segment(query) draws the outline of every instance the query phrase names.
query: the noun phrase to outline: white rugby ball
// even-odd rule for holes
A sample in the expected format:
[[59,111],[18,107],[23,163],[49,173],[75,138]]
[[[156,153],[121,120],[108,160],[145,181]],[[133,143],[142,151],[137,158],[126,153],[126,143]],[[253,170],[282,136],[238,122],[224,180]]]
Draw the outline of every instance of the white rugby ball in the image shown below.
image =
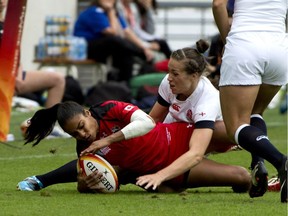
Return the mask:
[[116,173],[114,169],[108,161],[107,161],[102,157],[96,154],[86,154],[88,155],[81,156],[78,160],[77,167],[79,171],[81,167],[83,173],[87,176],[91,174],[93,172],[98,170],[99,172],[103,173],[104,178],[103,179],[99,184],[104,188],[100,192],[107,193],[112,193],[117,191],[118,189],[118,178]]

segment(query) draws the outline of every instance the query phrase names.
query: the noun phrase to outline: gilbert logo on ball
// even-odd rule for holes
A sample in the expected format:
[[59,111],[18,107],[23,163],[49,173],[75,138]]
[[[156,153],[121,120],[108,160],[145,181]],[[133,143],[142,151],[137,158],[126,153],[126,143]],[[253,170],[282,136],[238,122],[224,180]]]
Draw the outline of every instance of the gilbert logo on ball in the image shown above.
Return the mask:
[[108,161],[107,161],[102,157],[98,155],[94,154],[89,154],[87,155],[81,156],[78,160],[77,167],[79,171],[81,167],[83,173],[87,176],[91,174],[93,172],[98,171],[102,173],[104,177],[99,184],[103,188],[100,192],[107,193],[112,193],[118,190],[118,178],[116,173],[114,169]]

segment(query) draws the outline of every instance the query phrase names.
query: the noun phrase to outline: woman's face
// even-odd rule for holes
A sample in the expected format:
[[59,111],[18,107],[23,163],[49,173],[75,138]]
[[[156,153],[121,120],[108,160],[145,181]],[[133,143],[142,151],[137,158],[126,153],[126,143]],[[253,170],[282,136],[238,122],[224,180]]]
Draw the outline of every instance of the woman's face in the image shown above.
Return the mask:
[[168,65],[168,72],[169,74],[168,79],[172,93],[177,95],[182,94],[188,96],[186,97],[190,96],[196,87],[197,84],[196,79],[196,74],[187,74],[185,70],[184,71],[183,61],[178,61],[174,59],[170,58]]
[[81,141],[85,141],[91,143],[96,140],[97,133],[99,127],[97,122],[91,115],[90,111],[86,110],[85,109],[85,114],[79,114],[67,120],[66,124],[63,126],[63,130],[69,134],[77,140]]

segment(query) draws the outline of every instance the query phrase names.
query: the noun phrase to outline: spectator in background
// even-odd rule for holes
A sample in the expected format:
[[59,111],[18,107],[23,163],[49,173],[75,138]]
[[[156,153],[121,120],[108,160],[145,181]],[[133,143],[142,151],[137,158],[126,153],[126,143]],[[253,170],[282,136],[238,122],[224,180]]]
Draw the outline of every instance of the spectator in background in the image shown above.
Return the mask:
[[150,34],[155,34],[156,29],[155,26],[156,26],[155,23],[154,14],[158,13],[157,12],[157,1],[155,0],[135,0],[135,2],[138,8],[139,14],[140,12],[141,22],[141,28],[145,31]]
[[[15,83],[15,94],[19,96],[25,96],[25,94],[30,93],[40,92],[47,91],[47,98],[43,101],[45,107],[48,108],[62,101],[65,89],[65,79],[63,75],[56,72],[44,71],[23,71],[21,67],[19,67],[18,75],[17,75]],[[38,100],[38,102],[42,102]]]
[[134,32],[137,36],[143,40],[151,43],[156,51],[160,51],[159,52],[164,54],[166,59],[169,59],[171,54],[171,50],[166,40],[163,39],[157,36],[153,33],[154,34],[147,32],[144,28],[145,25],[142,25],[146,22],[141,20],[144,18],[142,15],[141,17],[140,8],[142,8],[142,13],[146,11],[145,16],[146,14],[145,18],[150,19],[148,20],[153,20],[152,13],[153,12],[147,12],[152,10],[152,1],[150,0],[141,0],[137,1],[133,0],[121,0],[120,9],[126,19],[129,26]]
[[87,40],[88,46],[88,58],[101,62],[106,63],[108,57],[112,56],[112,63],[115,68],[119,69],[119,74],[118,81],[124,81],[128,82],[132,76],[133,68],[135,61],[134,57],[138,57],[148,63],[152,61],[153,57],[152,47],[150,43],[145,43],[136,36],[134,32],[130,29],[122,16],[117,13],[116,6],[116,0],[93,0],[88,8],[81,13],[76,21],[74,31],[74,36],[83,37]]

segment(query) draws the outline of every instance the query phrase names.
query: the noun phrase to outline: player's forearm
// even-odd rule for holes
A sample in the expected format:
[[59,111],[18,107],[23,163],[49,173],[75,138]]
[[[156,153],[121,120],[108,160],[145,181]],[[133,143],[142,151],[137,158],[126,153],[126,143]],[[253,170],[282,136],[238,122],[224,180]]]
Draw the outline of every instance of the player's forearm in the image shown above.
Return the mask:
[[129,41],[130,40],[133,43],[138,47],[141,49],[143,49],[143,50],[147,48],[146,45],[146,43],[144,42],[139,38],[137,36],[130,28],[126,28],[124,31],[125,35]]
[[195,166],[201,162],[203,158],[203,154],[196,154],[191,151],[188,151],[177,159],[175,161],[165,168],[157,172],[157,175],[160,175],[164,182],[165,181],[166,181],[174,178],[188,171]]

